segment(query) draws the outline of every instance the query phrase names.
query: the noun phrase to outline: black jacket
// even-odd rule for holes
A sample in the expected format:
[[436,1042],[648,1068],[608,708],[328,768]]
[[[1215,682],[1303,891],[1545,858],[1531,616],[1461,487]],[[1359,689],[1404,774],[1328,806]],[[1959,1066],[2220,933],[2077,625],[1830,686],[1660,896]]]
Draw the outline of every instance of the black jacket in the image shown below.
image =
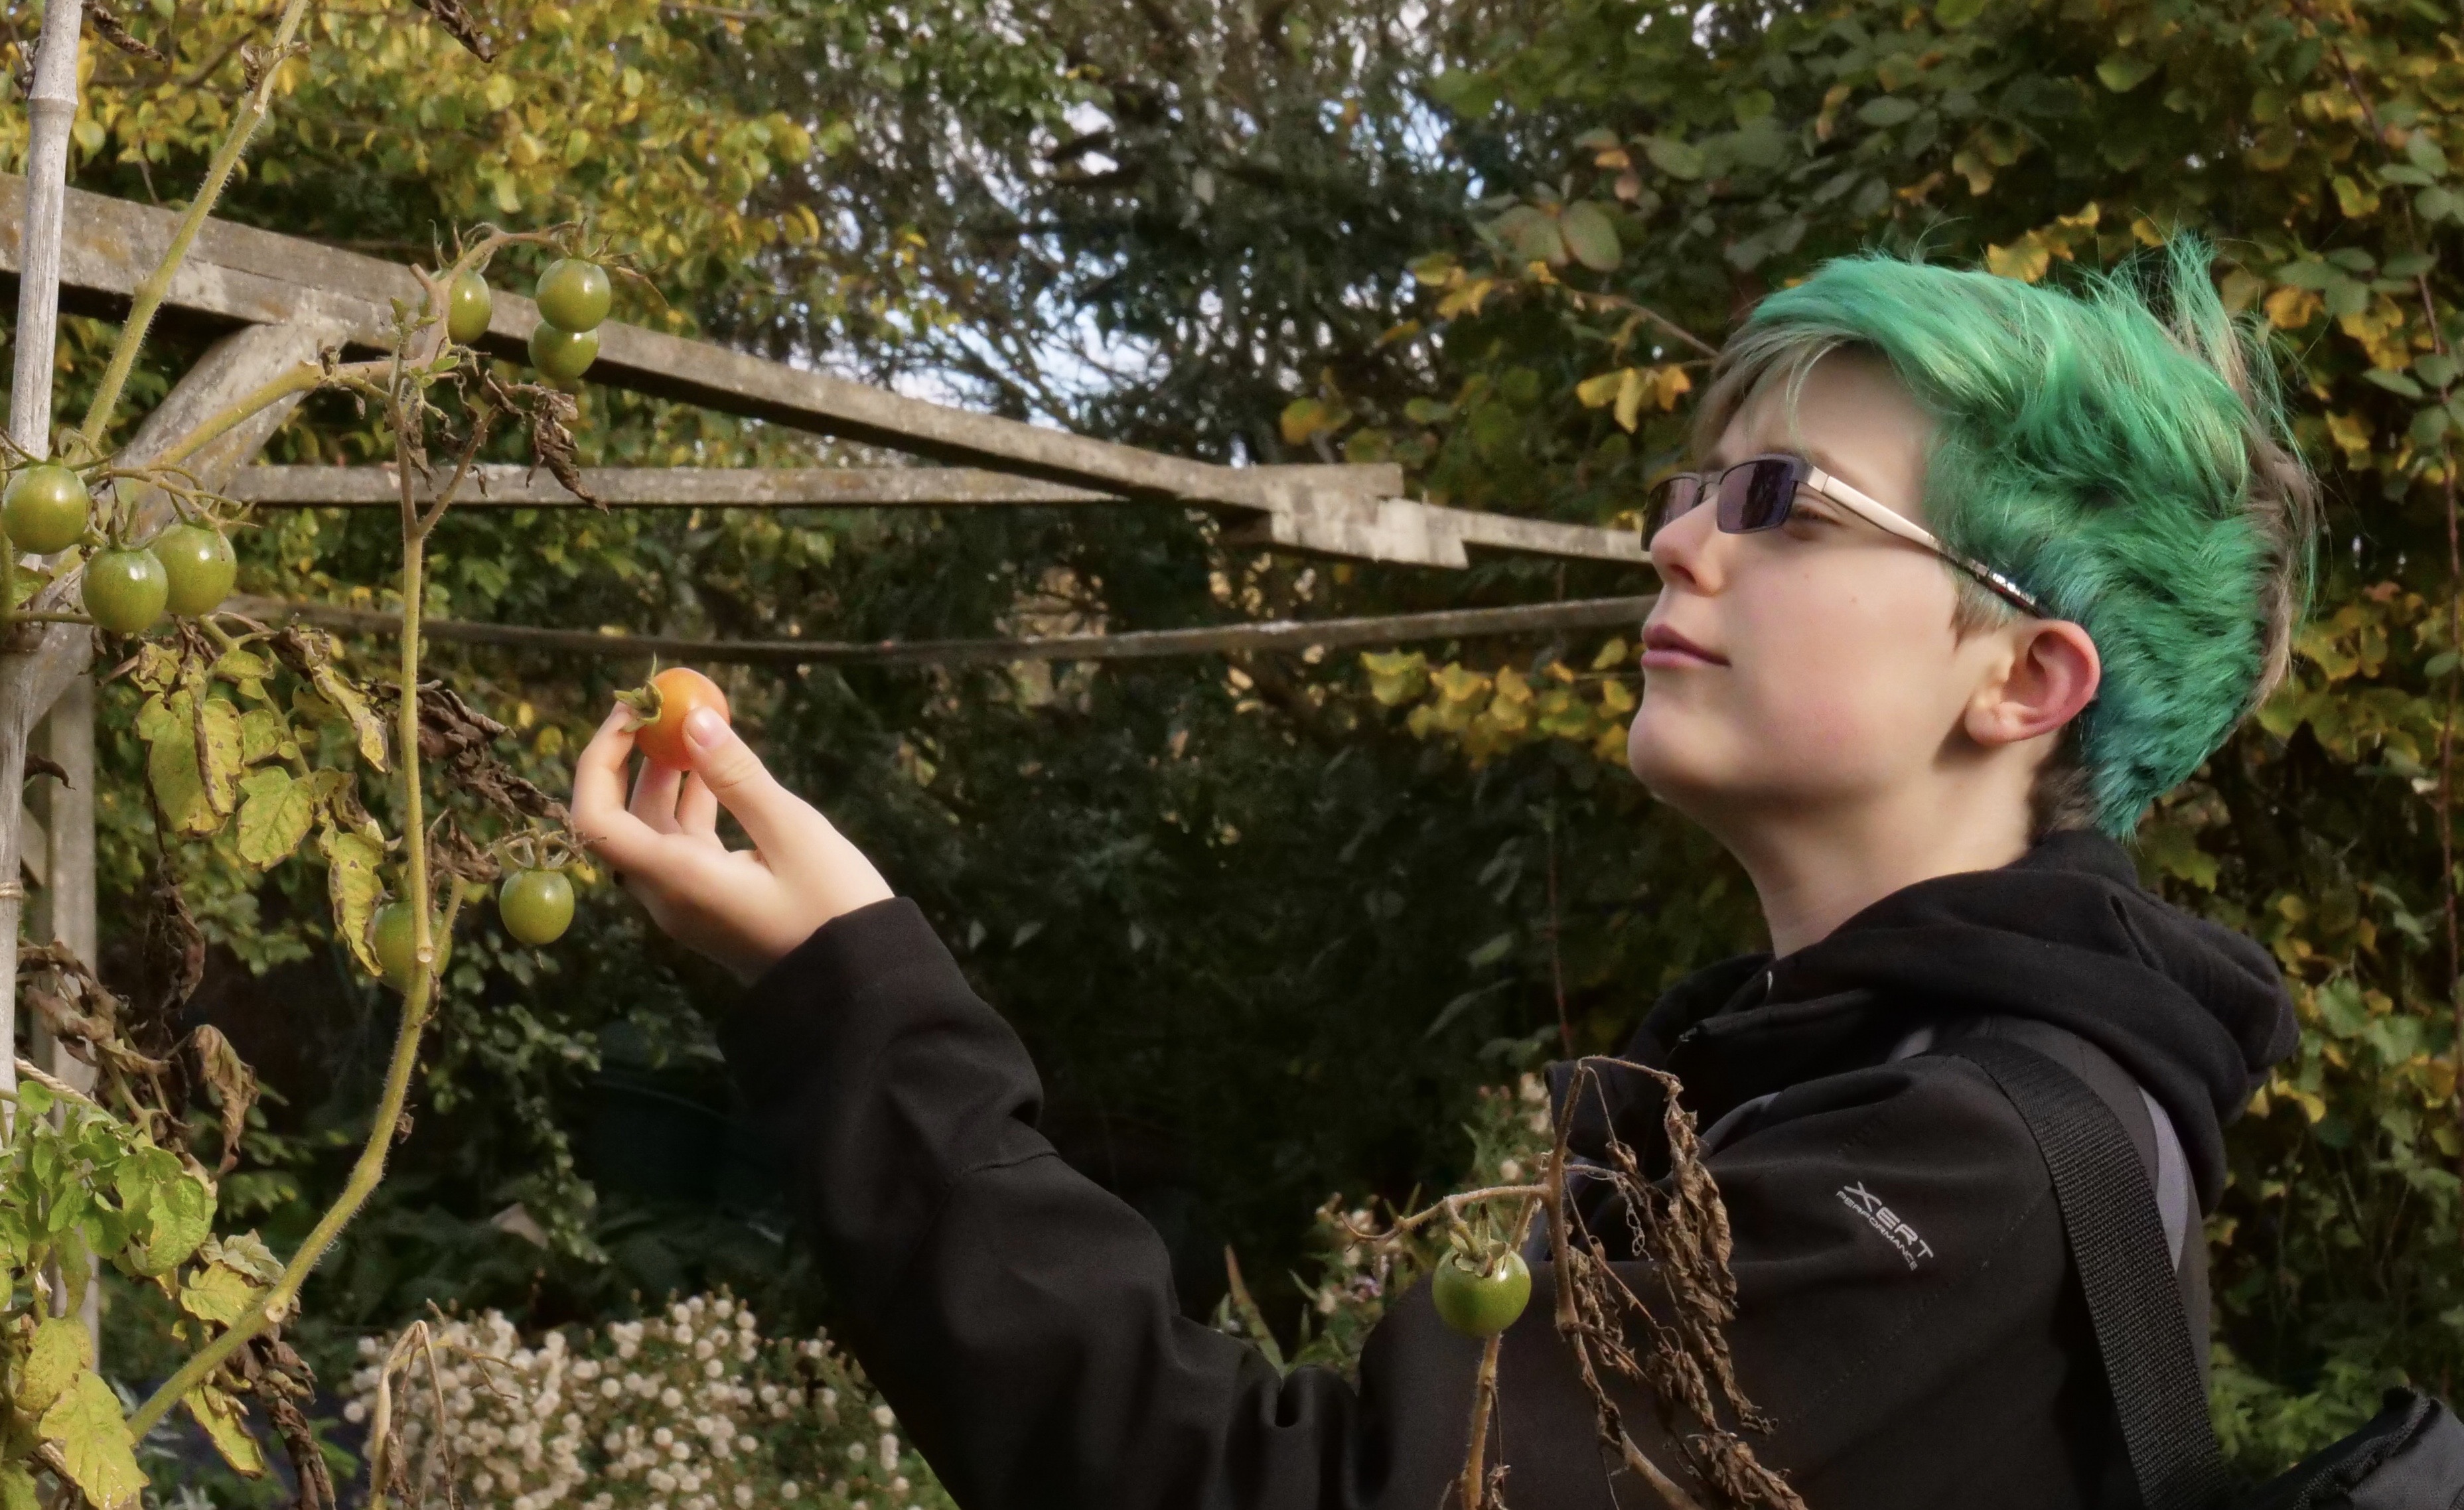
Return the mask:
[[[1888,897],[1794,956],[1732,960],[1683,982],[1655,1006],[1629,1055],[1676,1071],[1703,1127],[1719,1129],[1708,1162],[1729,1209],[1740,1302],[1732,1338],[1744,1389],[1778,1424],[1756,1447],[1818,1510],[1969,1504],[2021,1510],[2117,1502],[2118,1439],[2043,1166],[2010,1103],[1966,1060],[1906,1051],[1921,1028],[2051,1023],[2145,1088],[2176,1129],[2204,1208],[2223,1184],[2222,1128],[2295,1038],[2294,1018],[2270,958],[2248,940],[2170,908],[2140,889],[2128,856],[2101,837],[2058,835],[2009,868],[1935,879]],[[825,927],[766,976],[722,1031],[727,1053],[759,1125],[786,1154],[792,1198],[816,1239],[850,1346],[961,1506],[1084,1510],[1433,1510],[1461,1462],[1476,1345],[1444,1329],[1417,1289],[1371,1338],[1357,1390],[1323,1369],[1280,1376],[1249,1346],[1181,1317],[1161,1241],[1135,1213],[1066,1165],[1035,1129],[1041,1085],[1016,1036],[973,992],[911,902],[875,905]],[[1539,1266],[1532,1307],[1507,1338],[1500,1404],[1507,1498],[1520,1510],[1601,1510],[1652,1500],[1597,1451],[1591,1411],[1549,1324],[1549,1270]],[[1658,1107],[1629,1087],[1612,1113],[1628,1142],[1653,1148]],[[1637,1399],[1625,1418],[1655,1461],[1683,1479],[1683,1457]],[[2196,1304],[2203,1261],[2194,1229],[2182,1269]]]

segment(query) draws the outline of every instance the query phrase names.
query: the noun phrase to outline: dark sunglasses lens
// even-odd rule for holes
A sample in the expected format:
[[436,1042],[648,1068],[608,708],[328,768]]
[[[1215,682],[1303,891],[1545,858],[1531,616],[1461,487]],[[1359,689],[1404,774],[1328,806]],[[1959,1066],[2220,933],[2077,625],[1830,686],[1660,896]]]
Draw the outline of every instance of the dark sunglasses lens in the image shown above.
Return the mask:
[[1702,501],[1703,484],[1701,477],[1691,474],[1682,474],[1665,480],[1653,490],[1648,498],[1644,523],[1644,539],[1646,544],[1662,528],[1692,510]]
[[1775,528],[1787,522],[1801,478],[1798,467],[1793,460],[1767,457],[1729,469],[1720,479],[1718,524],[1725,533],[1749,533]]

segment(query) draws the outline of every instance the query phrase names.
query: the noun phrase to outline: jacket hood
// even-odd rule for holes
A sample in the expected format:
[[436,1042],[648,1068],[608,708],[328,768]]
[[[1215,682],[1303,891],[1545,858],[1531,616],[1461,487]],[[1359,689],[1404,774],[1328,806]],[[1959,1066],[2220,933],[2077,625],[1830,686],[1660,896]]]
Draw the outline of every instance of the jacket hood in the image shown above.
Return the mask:
[[2080,1036],[2110,1055],[2166,1107],[2182,1140],[2206,1208],[2221,1194],[2225,1165],[2222,1127],[2240,1113],[2271,1065],[2291,1054],[2299,1039],[2295,1013],[2273,958],[2252,940],[2167,905],[2141,887],[2129,854],[2101,833],[2066,832],[2048,837],[2017,862],[1999,869],[1937,877],[1882,898],[1817,942],[1784,958],[1748,955],[1702,971],[1669,991],[1649,1014],[1634,1052],[1678,1074],[1688,1105],[1705,1125],[1743,1101],[1815,1077],[1880,1062],[1906,1035],[1928,1023],[1987,1015],[2038,1019]]

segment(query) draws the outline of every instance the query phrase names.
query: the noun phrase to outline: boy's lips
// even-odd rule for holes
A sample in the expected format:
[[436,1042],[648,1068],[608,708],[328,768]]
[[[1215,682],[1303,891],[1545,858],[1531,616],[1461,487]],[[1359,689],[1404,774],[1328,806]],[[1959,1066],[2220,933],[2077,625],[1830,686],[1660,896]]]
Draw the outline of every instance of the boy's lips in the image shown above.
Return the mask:
[[1644,652],[1640,661],[1641,667],[1670,668],[1702,665],[1727,666],[1727,659],[1701,646],[1664,624],[1648,627],[1643,637]]

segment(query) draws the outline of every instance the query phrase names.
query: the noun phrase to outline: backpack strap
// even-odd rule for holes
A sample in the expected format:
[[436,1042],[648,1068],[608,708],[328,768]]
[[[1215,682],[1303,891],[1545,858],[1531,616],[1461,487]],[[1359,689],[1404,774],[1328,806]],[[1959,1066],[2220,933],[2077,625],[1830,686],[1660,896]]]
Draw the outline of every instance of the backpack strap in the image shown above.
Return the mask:
[[2015,1105],[2048,1168],[2075,1269],[2079,1275],[2145,1510],[2216,1510],[2231,1486],[2211,1426],[2188,1324],[2147,1177],[2128,1136],[2103,1101],[2076,1076],[2035,1050],[2003,1038],[1956,1038],[1934,1051],[1966,1059],[1983,1068]]

